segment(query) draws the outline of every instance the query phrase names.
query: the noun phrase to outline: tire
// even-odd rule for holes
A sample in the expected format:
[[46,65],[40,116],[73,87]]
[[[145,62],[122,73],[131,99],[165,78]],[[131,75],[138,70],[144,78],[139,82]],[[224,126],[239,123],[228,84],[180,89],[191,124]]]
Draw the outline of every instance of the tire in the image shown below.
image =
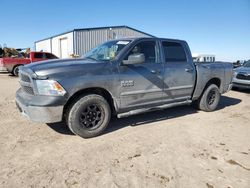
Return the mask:
[[14,67],[12,71],[12,73],[14,76],[18,76],[19,72],[19,67],[23,65],[18,65]]
[[80,98],[72,104],[66,116],[66,118],[67,124],[69,128],[74,134],[78,135],[83,138],[89,138],[97,136],[101,134],[105,130],[108,125],[110,121],[111,113],[110,107],[108,103],[102,96],[94,94],[89,94],[91,95],[86,95]]
[[220,99],[221,93],[220,95],[219,88],[214,84],[212,84],[208,86],[203,93],[199,101],[198,100],[198,105],[199,109],[204,111],[209,112],[214,111],[218,106]]

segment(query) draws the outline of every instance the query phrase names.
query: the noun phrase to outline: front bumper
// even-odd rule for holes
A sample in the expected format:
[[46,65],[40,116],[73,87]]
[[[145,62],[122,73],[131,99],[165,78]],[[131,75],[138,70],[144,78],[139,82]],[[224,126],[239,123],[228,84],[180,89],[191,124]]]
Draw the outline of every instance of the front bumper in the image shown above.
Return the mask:
[[238,83],[233,83],[233,87],[245,89],[250,89],[250,85]]
[[233,87],[235,87],[245,89],[250,89],[250,81],[248,80],[242,80],[235,78],[233,78]]
[[0,71],[7,71],[7,68],[3,66],[0,66]]
[[230,84],[229,85],[226,92],[230,92],[228,91],[232,90],[233,84],[232,83]]
[[31,120],[36,122],[49,123],[60,122],[62,119],[63,110],[63,106],[49,107],[28,106],[27,106],[16,99],[16,103],[17,107],[22,114],[23,115],[27,117]]
[[22,98],[22,94],[21,90],[18,90],[16,96],[16,105],[19,110],[22,114],[23,115],[27,117],[31,120],[36,122],[49,123],[53,123],[62,121],[63,114],[63,110],[64,106],[62,105],[47,106],[47,105],[41,106],[43,105],[37,105],[31,104],[29,99],[27,96],[25,101],[23,97]]

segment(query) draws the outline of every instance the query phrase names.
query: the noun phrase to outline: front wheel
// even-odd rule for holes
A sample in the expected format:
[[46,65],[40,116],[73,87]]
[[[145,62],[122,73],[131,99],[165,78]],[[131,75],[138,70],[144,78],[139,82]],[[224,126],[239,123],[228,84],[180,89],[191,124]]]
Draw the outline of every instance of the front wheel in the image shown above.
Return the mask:
[[221,94],[220,95],[219,88],[214,84],[210,84],[205,90],[202,96],[198,102],[198,108],[202,110],[208,112],[214,111],[217,107],[219,103]]
[[105,130],[109,123],[111,115],[111,112],[110,107],[108,103],[102,96],[94,94],[90,94],[82,97],[73,104],[69,110],[67,117],[67,123],[70,130],[75,134],[80,136],[84,138],[89,138],[94,137],[99,135]]
[[18,76],[19,74],[19,67],[23,65],[18,65],[14,67],[12,71],[12,73],[14,76]]

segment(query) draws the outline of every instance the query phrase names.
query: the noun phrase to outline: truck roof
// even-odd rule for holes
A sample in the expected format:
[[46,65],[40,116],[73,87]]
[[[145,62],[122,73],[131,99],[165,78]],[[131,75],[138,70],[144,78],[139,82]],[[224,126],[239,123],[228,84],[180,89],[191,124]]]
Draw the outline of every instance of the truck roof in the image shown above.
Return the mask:
[[178,42],[187,42],[185,40],[175,39],[165,38],[151,37],[127,37],[125,38],[113,39],[114,41],[117,40],[135,40],[150,39],[151,38],[161,40],[165,40],[171,41],[175,42],[173,41]]

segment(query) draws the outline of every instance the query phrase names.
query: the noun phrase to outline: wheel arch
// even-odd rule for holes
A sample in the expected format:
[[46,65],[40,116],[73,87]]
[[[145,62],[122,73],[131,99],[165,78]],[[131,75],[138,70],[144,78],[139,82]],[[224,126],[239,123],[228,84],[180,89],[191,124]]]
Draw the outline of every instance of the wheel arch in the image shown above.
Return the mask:
[[212,84],[215,84],[219,89],[220,92],[221,84],[221,80],[219,78],[215,77],[213,78],[212,78],[208,81],[203,89],[201,94],[199,98],[201,98],[206,89]]
[[64,115],[75,101],[76,101],[81,97],[85,95],[91,94],[95,94],[100,95],[106,99],[110,106],[112,114],[116,114],[116,104],[110,92],[107,90],[103,88],[99,87],[91,87],[93,88],[88,88],[82,89],[76,92],[71,96],[70,97],[67,101],[66,105],[64,105],[63,113]]
[[19,66],[24,66],[24,64],[15,64],[12,68],[12,72],[14,69],[15,68]]
[[10,72],[14,75],[14,71],[16,67],[23,66],[25,65],[23,64],[15,64],[12,68]]
[[203,92],[209,85],[214,84],[220,89],[221,87],[221,82],[220,78],[215,77],[215,78],[210,79],[207,83],[204,89],[203,88]]
[[[221,85],[222,85],[221,79],[217,77],[214,77],[212,78],[207,81],[203,81],[199,82],[199,84],[195,86],[197,87],[194,92],[193,95],[192,99],[195,101],[195,100],[199,100],[203,94],[206,89],[212,84],[215,84],[219,89],[220,93],[222,93],[221,89],[222,89]],[[202,85],[203,87],[200,86]]]

